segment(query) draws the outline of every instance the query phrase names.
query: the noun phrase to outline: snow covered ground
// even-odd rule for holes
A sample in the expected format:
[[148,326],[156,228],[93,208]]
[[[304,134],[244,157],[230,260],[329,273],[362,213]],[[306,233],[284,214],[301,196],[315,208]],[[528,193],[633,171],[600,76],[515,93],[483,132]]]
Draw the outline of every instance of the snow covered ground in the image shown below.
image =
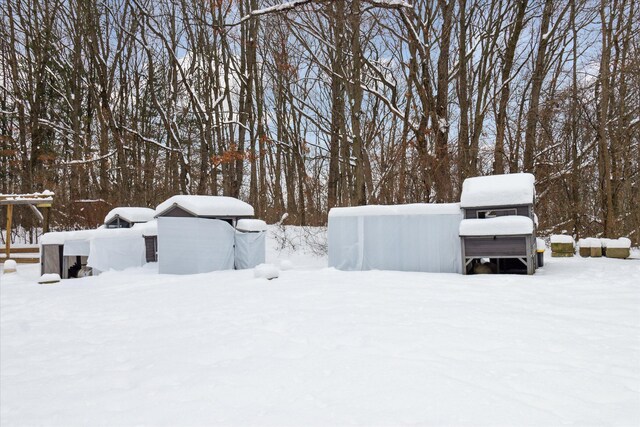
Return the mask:
[[171,426],[228,425],[489,425],[493,426],[640,425],[640,260],[549,258],[535,276],[469,276],[378,271],[344,272],[326,268],[326,258],[305,254],[300,244],[295,253],[275,251],[276,242],[271,238],[267,261],[287,267],[276,280],[255,278],[252,270],[219,272],[190,276],[157,275],[153,266],[49,285],[37,285],[38,266],[18,265],[18,273],[0,276],[0,423],[3,427],[26,425],[164,425]]

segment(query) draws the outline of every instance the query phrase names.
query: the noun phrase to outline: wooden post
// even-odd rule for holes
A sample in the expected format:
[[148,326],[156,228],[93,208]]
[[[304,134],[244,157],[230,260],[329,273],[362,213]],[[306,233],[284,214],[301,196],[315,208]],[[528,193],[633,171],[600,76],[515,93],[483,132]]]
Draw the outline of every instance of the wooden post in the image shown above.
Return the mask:
[[49,232],[50,211],[50,206],[48,206],[42,208],[43,218],[44,216],[43,225],[43,234]]
[[13,205],[8,203],[7,208],[7,216],[6,239],[6,258],[4,259],[9,259],[10,257],[11,233]]

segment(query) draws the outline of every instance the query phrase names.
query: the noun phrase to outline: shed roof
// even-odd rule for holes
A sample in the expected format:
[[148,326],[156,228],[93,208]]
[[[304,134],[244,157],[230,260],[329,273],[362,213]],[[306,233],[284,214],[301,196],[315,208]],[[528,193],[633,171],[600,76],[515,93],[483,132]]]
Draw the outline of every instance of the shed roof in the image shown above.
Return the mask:
[[111,221],[117,217],[121,218],[128,222],[133,223],[141,223],[149,221],[153,219],[156,212],[152,209],[144,207],[118,207],[111,210],[106,216],[104,220],[105,224]]
[[533,233],[534,226],[533,222],[529,217],[512,215],[514,216],[504,216],[492,218],[480,219],[465,219],[461,221],[459,228],[459,236],[497,236],[520,235],[529,235]]
[[418,203],[414,204],[394,205],[374,205],[350,207],[342,207],[332,208],[329,213],[329,217],[362,216],[375,216],[398,215],[442,215],[461,214],[459,203],[445,203],[439,204]]
[[155,214],[156,217],[161,216],[174,207],[178,207],[198,217],[249,217],[254,215],[254,210],[252,206],[238,199],[232,197],[224,196],[186,195],[175,195],[156,207]]
[[517,173],[513,174],[495,175],[467,178],[463,183],[461,198],[461,208],[490,207],[516,205],[526,205],[533,204],[535,193],[535,176],[529,173]]

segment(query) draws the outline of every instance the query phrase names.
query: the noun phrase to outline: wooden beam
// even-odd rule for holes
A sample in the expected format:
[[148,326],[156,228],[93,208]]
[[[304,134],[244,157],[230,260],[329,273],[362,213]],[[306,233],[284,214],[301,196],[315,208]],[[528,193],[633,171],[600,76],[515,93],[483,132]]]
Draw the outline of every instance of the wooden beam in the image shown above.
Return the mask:
[[6,247],[5,249],[6,259],[10,259],[11,234],[12,220],[13,205],[9,204],[8,206],[7,204],[7,216],[6,239]]

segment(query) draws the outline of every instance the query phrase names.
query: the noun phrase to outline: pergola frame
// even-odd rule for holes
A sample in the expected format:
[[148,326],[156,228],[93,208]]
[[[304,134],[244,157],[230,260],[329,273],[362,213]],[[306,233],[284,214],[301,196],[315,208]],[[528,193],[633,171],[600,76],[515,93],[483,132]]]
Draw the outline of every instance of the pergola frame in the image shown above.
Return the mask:
[[[54,194],[49,191],[44,193],[18,194],[0,194],[0,206],[6,206],[7,219],[6,234],[6,243],[5,247],[6,259],[10,258],[11,234],[13,205],[27,205],[33,211],[43,224],[43,232],[48,232],[49,224],[49,211],[52,204]],[[42,209],[41,213],[38,208]]]

